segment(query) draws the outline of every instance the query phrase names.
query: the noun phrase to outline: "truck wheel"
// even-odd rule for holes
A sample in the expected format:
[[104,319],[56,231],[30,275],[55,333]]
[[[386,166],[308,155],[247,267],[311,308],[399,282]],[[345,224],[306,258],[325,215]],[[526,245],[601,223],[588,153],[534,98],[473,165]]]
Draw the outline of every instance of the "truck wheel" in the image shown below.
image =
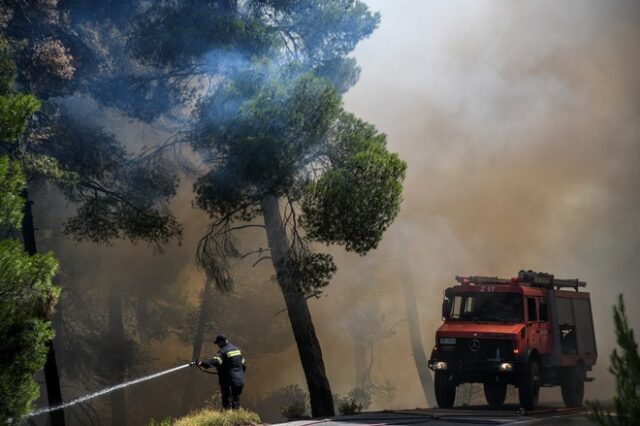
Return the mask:
[[576,366],[571,369],[562,383],[561,388],[563,401],[567,407],[579,407],[583,405],[584,391],[584,384],[586,372],[582,366]]
[[502,406],[506,398],[507,388],[507,384],[484,383],[484,392],[487,403],[492,407],[498,407]]
[[533,409],[537,403],[539,394],[540,384],[539,367],[537,361],[533,360],[533,361],[528,362],[520,373],[518,379],[518,390],[520,406],[527,410]]
[[446,372],[442,371],[437,371],[435,374],[435,378],[434,383],[436,400],[439,408],[452,408],[454,404],[455,400],[456,392],[456,387],[450,379],[450,376]]

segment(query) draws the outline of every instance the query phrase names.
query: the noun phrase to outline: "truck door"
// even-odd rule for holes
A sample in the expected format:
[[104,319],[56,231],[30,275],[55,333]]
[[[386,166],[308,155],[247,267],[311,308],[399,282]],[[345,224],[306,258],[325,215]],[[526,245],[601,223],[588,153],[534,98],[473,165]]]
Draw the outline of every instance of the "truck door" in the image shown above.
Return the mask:
[[539,337],[540,341],[539,345],[539,351],[542,353],[549,353],[551,350],[551,323],[550,323],[548,310],[547,301],[546,297],[538,298],[539,329]]
[[527,337],[528,345],[533,348],[539,348],[540,342],[540,332],[538,318],[537,302],[536,297],[526,297],[527,305],[527,319],[526,323],[527,333]]

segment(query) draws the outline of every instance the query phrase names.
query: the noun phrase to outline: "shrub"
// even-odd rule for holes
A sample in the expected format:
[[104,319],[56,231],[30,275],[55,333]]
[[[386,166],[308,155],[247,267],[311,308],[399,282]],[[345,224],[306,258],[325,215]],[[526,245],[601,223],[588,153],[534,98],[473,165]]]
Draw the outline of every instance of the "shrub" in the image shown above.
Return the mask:
[[173,422],[173,419],[169,417],[166,418],[162,420],[158,421],[157,421],[154,419],[151,420],[147,426],[172,426]]
[[[296,418],[304,418],[309,410],[307,402],[309,398],[307,393],[302,390],[299,385],[290,385],[278,389],[265,396],[261,396],[252,403],[247,400],[247,404],[253,407],[260,415],[262,420],[269,423],[278,423],[284,420],[288,420],[284,413],[290,414]],[[296,402],[304,406],[291,408],[288,407]]]
[[335,403],[338,408],[338,412],[342,415],[351,415],[359,413],[365,409],[369,408],[372,402],[371,391],[360,387],[357,387],[348,392],[345,398],[335,397]]
[[354,399],[349,397],[344,398],[340,398],[338,402],[338,410],[341,415],[351,415],[360,413],[363,408],[363,404]]
[[289,421],[295,420],[306,419],[311,417],[307,414],[307,405],[305,401],[296,400],[292,403],[281,408],[281,413],[283,417]]
[[[259,416],[255,413],[244,409],[220,411],[205,409],[194,413],[185,417],[176,420],[173,424],[175,426],[240,426],[255,425],[262,424]],[[164,426],[164,422],[159,425]]]

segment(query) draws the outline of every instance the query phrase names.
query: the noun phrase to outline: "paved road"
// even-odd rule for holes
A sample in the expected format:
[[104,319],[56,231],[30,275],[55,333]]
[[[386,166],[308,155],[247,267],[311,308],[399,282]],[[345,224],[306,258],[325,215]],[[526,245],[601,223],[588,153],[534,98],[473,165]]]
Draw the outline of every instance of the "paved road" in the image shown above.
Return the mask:
[[395,426],[410,425],[414,426],[423,425],[431,426],[474,425],[522,425],[549,426],[553,425],[574,426],[592,426],[597,424],[588,419],[584,409],[570,409],[550,406],[540,408],[531,412],[523,413],[515,406],[506,406],[499,410],[493,410],[486,407],[465,407],[446,410],[442,409],[407,410],[389,411],[366,413],[350,416],[341,416],[328,419],[320,419],[290,422],[281,424],[288,426],[352,426],[356,425],[369,426],[382,426],[391,425]]

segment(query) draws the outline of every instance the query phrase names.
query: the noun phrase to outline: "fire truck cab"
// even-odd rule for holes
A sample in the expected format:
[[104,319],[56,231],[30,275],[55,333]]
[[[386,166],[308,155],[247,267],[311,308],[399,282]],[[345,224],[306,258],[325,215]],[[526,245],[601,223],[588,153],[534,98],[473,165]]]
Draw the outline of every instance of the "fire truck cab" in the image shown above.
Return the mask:
[[496,407],[504,404],[508,384],[517,387],[521,408],[531,409],[537,404],[540,386],[561,386],[564,403],[570,407],[582,406],[584,392],[584,382],[593,380],[585,375],[596,363],[597,353],[589,293],[578,291],[587,284],[578,280],[555,279],[552,274],[520,271],[517,278],[506,279],[476,276],[455,277],[460,284],[446,289],[442,307],[443,324],[437,330],[429,366],[435,373],[434,381],[436,398],[439,408],[450,408],[454,405],[457,386],[464,383],[482,383],[487,404]]

